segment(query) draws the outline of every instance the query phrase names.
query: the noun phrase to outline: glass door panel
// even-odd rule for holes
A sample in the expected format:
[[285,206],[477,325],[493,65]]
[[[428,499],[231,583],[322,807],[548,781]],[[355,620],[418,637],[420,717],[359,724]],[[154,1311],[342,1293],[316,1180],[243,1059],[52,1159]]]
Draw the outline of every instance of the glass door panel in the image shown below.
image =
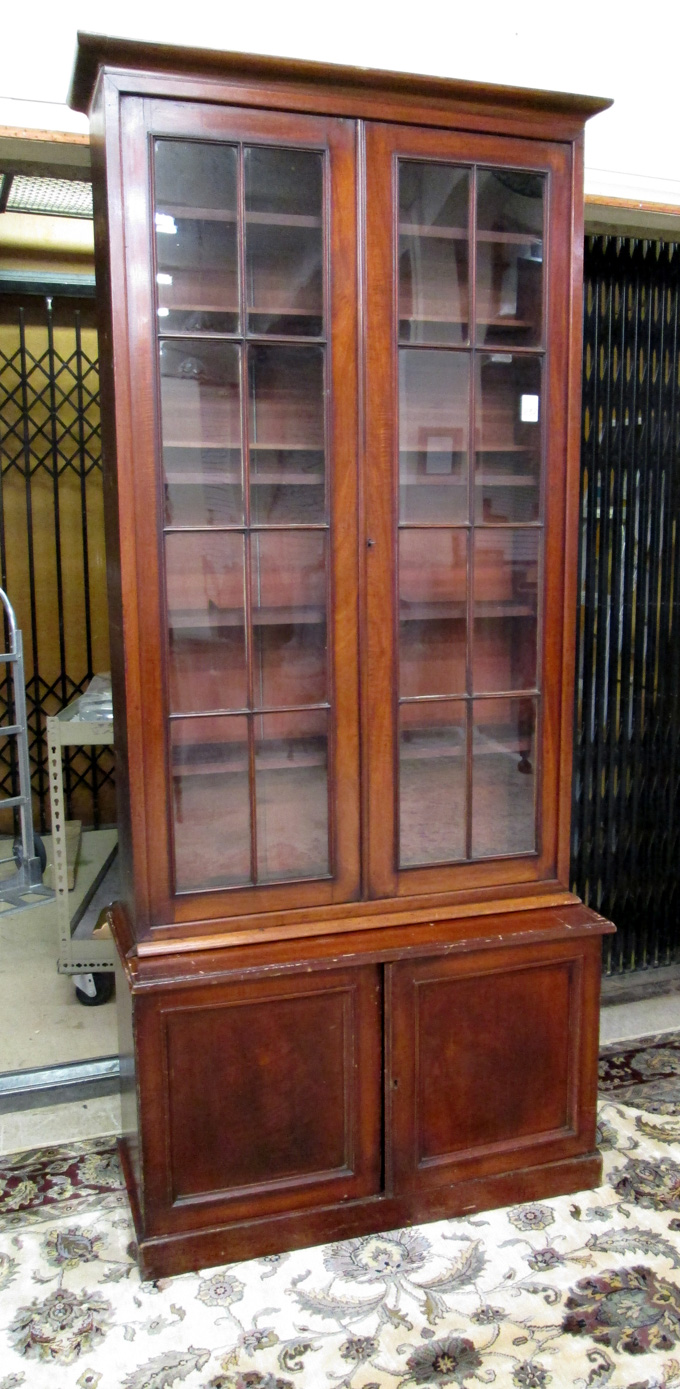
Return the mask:
[[476,256],[476,342],[489,344],[533,346],[541,344],[543,311],[544,176],[523,171],[479,169],[477,173]]
[[474,547],[474,627],[472,648],[473,692],[533,690],[537,682],[539,532],[535,529],[504,528],[495,530],[476,528]]
[[258,532],[251,537],[251,601],[253,640],[253,707],[261,708],[322,702],[327,699],[326,664],[326,538],[324,531],[289,533]]
[[475,519],[479,524],[534,522],[540,521],[541,443],[541,385],[542,363],[539,357],[497,353],[477,355],[476,362],[475,496]]
[[323,155],[315,152],[258,147],[245,150],[246,261],[248,328],[251,333],[312,337],[323,335],[323,229],[322,225]]
[[217,526],[241,523],[243,516],[240,386],[240,348],[235,344],[186,338],[174,339],[164,337],[159,344],[161,400],[161,422],[166,526]]
[[155,214],[157,314],[163,329],[175,333],[233,333],[239,330],[239,308],[237,228],[237,149],[232,146],[190,141],[159,140],[155,142]]
[[[326,489],[325,188],[327,156],[321,151],[237,143],[155,142],[156,236],[160,270],[157,279],[161,430],[164,469],[165,583],[176,893],[328,877],[332,871],[329,769],[332,762],[332,687],[328,630],[330,524]],[[188,330],[172,316],[178,267],[185,287],[193,277],[209,275],[220,312],[233,297],[233,317]]]
[[[542,554],[543,316],[542,305],[543,177],[502,170],[403,159],[398,164],[398,225],[394,228],[399,286],[398,333],[394,348],[399,358],[398,689],[399,713],[398,843],[400,868],[460,862],[536,851],[534,749],[539,673],[539,633]],[[468,323],[469,279],[474,283],[476,337],[470,342]],[[524,698],[478,699],[518,693]]]
[[403,523],[448,523],[466,521],[468,514],[469,354],[402,347],[399,351],[399,453],[400,519]]
[[255,721],[255,784],[257,815],[257,870],[259,882],[322,876],[329,873],[328,798],[328,758],[327,709],[317,709],[258,716]]
[[250,808],[248,730],[246,717],[172,719],[170,726],[175,881],[178,892],[231,887],[252,880],[251,863]]
[[326,519],[326,494],[324,392],[324,349],[320,347],[275,346],[267,344],[250,346],[248,358],[250,489],[251,518],[254,524],[273,525],[324,523]]
[[402,698],[464,693],[466,689],[467,569],[468,536],[466,530],[432,529],[401,529],[399,537],[399,623],[400,694]]
[[473,705],[472,770],[472,856],[476,858],[533,852],[536,842],[536,744],[537,700],[533,698],[517,699],[478,699]]
[[402,341],[464,343],[469,338],[469,171],[448,165],[402,161],[400,165],[399,196],[399,333]]
[[400,831],[399,852],[401,868],[464,859],[466,847],[466,781],[467,715],[465,701],[403,702],[400,707],[399,757]]
[[247,701],[247,668],[245,639],[244,550],[243,536],[237,532],[222,532],[207,535],[201,532],[166,533],[165,548],[166,591],[168,621],[170,709],[172,713],[183,713],[245,708]]

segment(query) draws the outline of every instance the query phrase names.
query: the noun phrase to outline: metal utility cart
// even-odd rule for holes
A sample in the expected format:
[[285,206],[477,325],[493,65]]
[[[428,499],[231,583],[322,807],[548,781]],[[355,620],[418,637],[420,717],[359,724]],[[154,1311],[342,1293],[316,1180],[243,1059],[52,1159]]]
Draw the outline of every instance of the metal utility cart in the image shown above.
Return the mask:
[[43,843],[33,831],[31,785],[26,706],[22,632],[17,626],[13,607],[5,591],[0,587],[0,600],[5,613],[9,635],[9,650],[0,653],[0,663],[12,666],[14,722],[0,727],[0,736],[15,737],[18,768],[19,795],[0,799],[0,808],[18,810],[19,835],[14,842],[12,855],[0,860],[0,864],[15,863],[15,871],[0,880],[0,902],[4,912],[21,910],[53,897],[52,891],[42,886],[42,876],[45,865],[45,853]]
[[[72,921],[70,912],[66,836],[66,820],[63,781],[62,748],[69,746],[113,744],[113,725],[111,717],[83,717],[83,701],[87,696],[81,696],[65,707],[58,715],[47,718],[50,799],[52,820],[54,873],[59,950],[57,965],[59,972],[81,977],[77,981],[77,992],[82,1003],[94,1003],[106,1001],[99,991],[97,976],[114,971],[114,945],[110,936],[97,940],[78,938],[72,933],[78,919]],[[116,850],[115,845],[104,861],[85,902],[81,906],[81,914],[113,860]]]

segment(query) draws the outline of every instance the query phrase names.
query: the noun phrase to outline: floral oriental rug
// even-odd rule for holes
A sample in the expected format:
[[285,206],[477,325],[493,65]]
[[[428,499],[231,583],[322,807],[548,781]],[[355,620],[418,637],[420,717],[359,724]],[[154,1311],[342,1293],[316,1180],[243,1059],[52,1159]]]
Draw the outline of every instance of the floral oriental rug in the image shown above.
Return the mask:
[[[0,1161],[0,1389],[354,1389],[409,1389],[413,1386],[493,1386],[506,1389],[680,1389],[680,1105],[667,1097],[646,1112],[618,1102],[617,1084],[625,1081],[623,1061],[603,1076],[615,1086],[600,1108],[600,1141],[605,1163],[605,1185],[591,1192],[356,1239],[150,1283],[140,1282],[134,1258],[134,1235],[114,1146],[108,1139],[23,1154]],[[629,1085],[661,1077],[654,1059],[627,1076]]]

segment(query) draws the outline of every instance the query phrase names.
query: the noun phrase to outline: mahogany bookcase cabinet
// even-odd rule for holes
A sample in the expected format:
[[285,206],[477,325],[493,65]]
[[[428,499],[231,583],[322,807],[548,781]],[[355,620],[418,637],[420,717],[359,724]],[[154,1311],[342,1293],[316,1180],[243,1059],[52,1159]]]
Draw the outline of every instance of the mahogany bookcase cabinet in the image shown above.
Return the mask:
[[124,1109],[122,1149],[144,1273],[157,1275],[593,1185],[601,1173],[594,1135],[601,933],[611,927],[568,892],[577,533],[583,124],[605,101],[81,36],[71,103],[91,116],[98,276],[122,891],[111,918],[118,952]]

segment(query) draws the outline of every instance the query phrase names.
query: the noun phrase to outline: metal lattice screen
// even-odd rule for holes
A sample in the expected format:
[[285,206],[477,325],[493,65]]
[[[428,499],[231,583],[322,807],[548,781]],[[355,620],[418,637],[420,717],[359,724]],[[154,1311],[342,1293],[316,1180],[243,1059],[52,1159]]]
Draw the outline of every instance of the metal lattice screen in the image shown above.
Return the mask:
[[578,629],[572,875],[575,891],[618,925],[618,935],[605,941],[605,969],[610,973],[672,963],[680,940],[678,921],[680,869],[680,479],[680,245],[599,236],[587,239],[585,260],[580,563],[581,600]]
[[[55,713],[85,689],[93,674],[109,668],[101,462],[97,339],[92,304],[74,299],[0,295],[0,572],[24,635],[29,735],[35,826],[43,831],[50,829],[45,715]],[[65,749],[64,768],[68,813],[95,827],[116,820],[111,748]],[[0,740],[0,797],[16,793],[16,771],[12,760],[13,740]],[[4,672],[0,667],[0,722],[6,722],[8,688]],[[11,812],[0,816],[0,831],[12,832]]]

